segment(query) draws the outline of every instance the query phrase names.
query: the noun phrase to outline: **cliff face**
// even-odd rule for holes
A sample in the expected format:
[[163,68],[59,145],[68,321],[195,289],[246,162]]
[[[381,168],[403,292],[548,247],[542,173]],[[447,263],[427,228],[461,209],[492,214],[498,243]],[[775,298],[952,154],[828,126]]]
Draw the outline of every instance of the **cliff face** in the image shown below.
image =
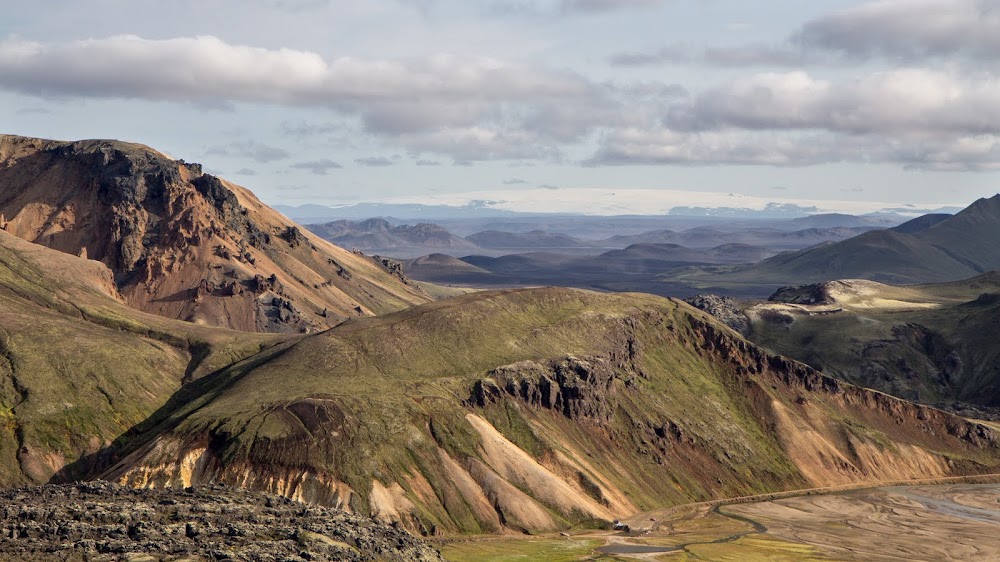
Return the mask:
[[273,360],[237,367],[203,380],[204,393],[136,431],[113,456],[118,462],[102,475],[130,485],[156,487],[216,482],[248,487],[401,522],[417,534],[554,530],[592,520],[605,521],[679,503],[800,488],[993,472],[1000,461],[994,432],[983,425],[831,379],[800,363],[768,354],[704,314],[680,302],[640,295],[601,295],[564,289],[542,289],[473,294],[378,318],[355,321],[301,341]]
[[351,317],[387,312],[429,300],[425,294],[402,277],[370,259],[340,249],[303,230],[263,204],[245,189],[203,172],[200,165],[176,161],[147,147],[114,141],[59,142],[0,135],[0,227],[23,239],[104,263],[112,272],[122,300],[134,308],[163,316],[248,331],[301,332],[324,329]]

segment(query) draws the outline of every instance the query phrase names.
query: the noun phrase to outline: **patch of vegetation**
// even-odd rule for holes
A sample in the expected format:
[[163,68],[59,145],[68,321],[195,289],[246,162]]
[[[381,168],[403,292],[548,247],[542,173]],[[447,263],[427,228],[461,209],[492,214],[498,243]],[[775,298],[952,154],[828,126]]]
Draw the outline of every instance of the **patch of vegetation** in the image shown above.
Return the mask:
[[441,550],[444,558],[450,562],[522,562],[528,560],[544,560],[548,562],[573,562],[597,559],[593,551],[602,544],[601,540],[581,540],[570,538],[547,538],[527,539],[520,538],[516,539],[490,539],[454,542],[445,545]]

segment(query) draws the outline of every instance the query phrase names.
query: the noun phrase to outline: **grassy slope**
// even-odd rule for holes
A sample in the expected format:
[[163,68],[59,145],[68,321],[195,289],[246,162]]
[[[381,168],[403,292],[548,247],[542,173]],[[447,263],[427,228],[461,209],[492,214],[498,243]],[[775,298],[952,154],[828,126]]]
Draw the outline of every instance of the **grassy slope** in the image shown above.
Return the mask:
[[[344,482],[353,490],[349,506],[360,511],[372,510],[375,479],[389,489],[396,483],[413,507],[402,519],[421,532],[496,531],[442,461],[443,451],[472,474],[485,465],[513,486],[507,494],[491,492],[481,469],[476,479],[506,527],[536,530],[548,527],[529,521],[504,502],[519,490],[532,498],[519,500],[521,506],[540,506],[558,528],[590,520],[579,506],[595,498],[615,514],[696,500],[799,487],[818,482],[880,477],[879,466],[851,457],[854,447],[874,446],[886,467],[900,461],[898,444],[911,444],[936,458],[957,460],[945,470],[985,470],[997,462],[997,454],[928,425],[951,423],[945,414],[924,411],[925,420],[903,430],[896,424],[917,416],[912,406],[856,389],[843,389],[796,365],[766,357],[705,316],[677,301],[636,294],[608,295],[552,288],[471,294],[382,317],[360,319],[303,340],[275,358],[236,366],[202,381],[203,395],[182,405],[145,433],[155,440],[119,451],[130,456],[108,474],[146,485],[183,484],[209,479],[298,493],[286,479],[291,470],[310,472],[319,482]],[[607,406],[606,415],[569,415],[504,394],[477,407],[471,389],[496,367],[524,360],[543,362],[569,355],[611,362],[617,375],[604,390],[585,389],[585,396]],[[549,472],[534,479],[517,476],[530,469],[513,454],[500,460],[486,452],[484,437],[470,424],[469,413],[483,417]],[[810,449],[817,434],[857,465],[857,472],[838,466],[811,466],[799,449]],[[778,410],[791,416],[790,436],[775,435]],[[552,499],[545,494],[562,486],[573,490],[572,498]],[[815,434],[797,434],[806,427]]]
[[[784,322],[754,312],[750,339],[770,350],[798,359],[839,378],[906,398],[931,402],[959,400],[988,405],[1000,405],[1000,352],[996,348],[996,334],[1000,326],[1000,303],[990,299],[977,300],[983,293],[1000,293],[1000,274],[993,273],[958,282],[904,287],[882,286],[874,293],[854,303],[844,301],[844,311],[836,314],[810,316],[801,314],[786,315]],[[889,308],[870,307],[866,303],[877,299],[899,303]]]
[[238,333],[191,325],[133,311],[108,296],[94,284],[104,266],[43,248],[0,232],[0,422],[0,485],[46,482],[58,469],[104,446],[157,409],[179,388],[184,377],[195,378],[280,341],[274,336]]

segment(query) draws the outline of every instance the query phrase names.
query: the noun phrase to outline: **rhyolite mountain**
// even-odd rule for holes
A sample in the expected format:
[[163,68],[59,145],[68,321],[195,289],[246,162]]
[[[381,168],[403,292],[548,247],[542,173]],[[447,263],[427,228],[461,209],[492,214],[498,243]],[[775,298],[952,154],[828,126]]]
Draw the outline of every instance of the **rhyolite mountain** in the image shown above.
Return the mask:
[[47,248],[0,231],[0,317],[3,335],[0,483],[6,486],[99,477],[142,488],[216,483],[260,490],[401,523],[416,533],[543,531],[600,521],[694,500],[833,484],[995,472],[1000,461],[994,432],[984,425],[831,379],[801,364],[766,353],[710,317],[679,301],[638,294],[605,294],[554,288],[475,293],[376,317],[354,318],[320,334],[245,333],[157,316],[132,309],[115,298],[114,278],[104,264]]
[[176,160],[143,145],[103,140],[63,142],[5,135],[0,136],[0,229],[26,240],[103,263],[112,272],[117,297],[134,308],[163,316],[248,331],[305,331],[324,329],[349,317],[394,311],[430,299],[399,274],[368,258],[343,250],[306,231],[260,202],[250,191],[204,172],[200,165]]
[[180,389],[184,383],[300,336],[241,332],[165,318],[132,309],[121,302],[112,272],[103,264],[34,244],[0,230],[0,486],[44,484],[60,471],[70,476],[67,464],[86,472],[87,465],[79,460],[106,448],[120,435],[149,417]]
[[1000,462],[995,433],[984,425],[826,377],[802,364],[766,353],[707,315],[679,301],[638,294],[601,294],[569,289],[549,288],[474,293],[379,317],[355,319],[320,334],[305,336],[289,346],[272,348],[189,384],[159,411],[90,461],[100,477],[139,487],[184,486],[210,482],[254,488],[401,522],[416,533],[543,531],[609,520],[655,508],[701,500],[804,487],[994,472]]
[[638,294],[605,294],[559,288],[477,292],[375,316],[354,316],[322,332],[273,334],[200,324],[151,306],[160,301],[142,296],[143,287],[187,305],[191,292],[157,292],[153,279],[189,279],[242,262],[207,260],[206,248],[245,249],[255,264],[285,264],[289,285],[304,271],[292,265],[325,256],[359,266],[348,277],[372,270],[386,285],[376,294],[371,280],[352,285],[370,291],[364,297],[388,310],[404,306],[382,302],[393,290],[426,301],[387,266],[340,250],[334,253],[302,232],[291,235],[282,222],[249,221],[268,214],[247,192],[144,148],[113,143],[54,143],[16,138],[5,145],[5,229],[0,236],[0,485],[101,478],[140,488],[216,484],[254,489],[400,523],[415,533],[539,532],[595,524],[656,508],[699,500],[830,485],[998,472],[997,434],[986,425],[829,378],[801,363],[766,352],[704,313],[676,300]]

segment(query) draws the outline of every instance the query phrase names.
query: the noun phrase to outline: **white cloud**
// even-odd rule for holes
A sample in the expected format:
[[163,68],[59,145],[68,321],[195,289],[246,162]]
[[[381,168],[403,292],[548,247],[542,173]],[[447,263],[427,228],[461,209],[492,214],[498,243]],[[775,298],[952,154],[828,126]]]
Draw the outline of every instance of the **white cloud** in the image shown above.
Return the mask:
[[747,129],[820,129],[853,133],[878,133],[898,135],[924,133],[1000,134],[1000,79],[991,77],[972,79],[947,72],[922,69],[900,69],[873,73],[838,82],[815,78],[804,72],[757,74],[702,93],[687,104],[674,106],[667,121],[675,128],[690,130],[708,130],[732,127]]
[[[588,132],[591,120],[560,108],[585,109],[603,104],[607,89],[571,72],[510,64],[492,58],[441,54],[415,59],[370,59],[343,57],[327,60],[315,53],[288,49],[267,49],[231,44],[210,36],[154,40],[131,36],[63,43],[41,43],[12,39],[0,42],[0,88],[32,95],[162,100],[213,105],[236,102],[255,102],[325,108],[360,119],[365,132],[396,137],[415,152],[434,151],[465,158],[470,149],[458,143],[468,141],[502,157],[513,151],[504,139],[536,143],[519,149],[524,152],[551,153],[555,142],[573,141]],[[288,125],[288,132],[296,134],[327,132],[324,127]]]
[[[889,69],[833,79],[802,71],[752,74],[694,94],[680,85],[658,83],[598,83],[573,72],[508,63],[493,58],[444,54],[409,59],[325,58],[314,52],[235,45],[207,36],[157,40],[123,36],[55,44],[10,39],[0,42],[0,88],[22,93],[49,96],[143,99],[217,105],[241,102],[324,108],[348,118],[345,122],[283,122],[280,129],[289,136],[325,135],[351,126],[413,156],[443,155],[463,164],[492,159],[562,162],[593,147],[587,143],[599,139],[589,164],[661,163],[799,166],[827,162],[895,162],[905,166],[941,169],[993,169],[1000,161],[996,147],[1000,132],[1000,78],[988,72],[968,73],[958,67]],[[209,149],[210,154],[241,156],[265,163],[290,157],[288,150],[259,143],[239,142]],[[786,55],[762,46],[760,52],[739,55],[709,48],[696,56],[753,60]],[[321,173],[333,168],[312,166],[302,168]],[[886,12],[888,3],[878,2],[872,5]],[[361,158],[359,165],[378,165]]]

